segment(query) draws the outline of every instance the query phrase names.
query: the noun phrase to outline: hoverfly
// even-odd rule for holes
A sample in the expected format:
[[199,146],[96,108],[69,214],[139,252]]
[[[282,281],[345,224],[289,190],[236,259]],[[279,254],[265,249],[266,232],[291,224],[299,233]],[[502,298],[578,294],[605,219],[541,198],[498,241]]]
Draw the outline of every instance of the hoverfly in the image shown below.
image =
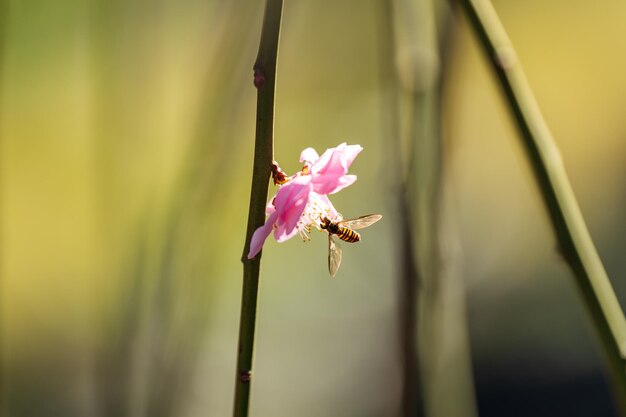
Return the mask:
[[333,234],[343,241],[350,243],[358,242],[361,238],[359,233],[354,230],[365,228],[375,223],[381,219],[383,215],[377,214],[371,214],[356,218],[333,222],[325,216],[321,221],[320,228],[328,232],[329,245],[328,266],[331,277],[335,277],[341,263],[342,251],[340,247],[336,244],[332,238]]

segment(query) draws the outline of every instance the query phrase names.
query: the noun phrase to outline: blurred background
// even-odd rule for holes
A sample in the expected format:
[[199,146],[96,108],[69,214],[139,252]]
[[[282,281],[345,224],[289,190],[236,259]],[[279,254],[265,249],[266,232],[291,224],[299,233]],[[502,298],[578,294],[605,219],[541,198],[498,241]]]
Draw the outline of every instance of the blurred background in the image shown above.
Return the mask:
[[[0,410],[3,416],[230,416],[232,407],[242,271],[240,259],[244,243],[252,164],[256,95],[251,78],[265,2],[239,1],[1,0],[0,30]],[[263,252],[252,406],[253,416],[400,416],[403,364],[400,352],[398,306],[401,239],[404,217],[396,202],[405,173],[417,241],[433,213],[419,211],[421,197],[411,173],[439,172],[437,221],[443,231],[445,280],[420,294],[422,370],[428,416],[614,416],[597,340],[569,271],[555,251],[555,242],[519,138],[484,58],[459,11],[423,1],[391,4],[383,0],[317,1],[285,1],[278,68],[275,157],[289,174],[299,169],[299,152],[310,145],[320,152],[345,141],[365,147],[350,170],[360,179],[332,200],[346,218],[379,211],[385,218],[364,232],[359,245],[344,245],[344,262],[336,279],[328,278],[326,236],[315,232],[310,243],[268,241]],[[626,186],[626,77],[626,2],[499,0],[494,2],[559,146],[584,215],[622,305],[626,302]],[[411,145],[411,127],[401,120],[416,120],[441,136],[441,166],[425,171],[423,145]]]

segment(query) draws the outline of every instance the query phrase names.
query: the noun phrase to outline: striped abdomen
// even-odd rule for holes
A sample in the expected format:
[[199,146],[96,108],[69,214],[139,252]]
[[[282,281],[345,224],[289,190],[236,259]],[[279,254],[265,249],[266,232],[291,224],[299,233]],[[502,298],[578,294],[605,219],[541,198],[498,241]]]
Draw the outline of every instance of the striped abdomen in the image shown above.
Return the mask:
[[360,237],[359,233],[351,229],[339,226],[337,231],[336,233],[337,237],[343,241],[351,243],[354,243],[360,241]]

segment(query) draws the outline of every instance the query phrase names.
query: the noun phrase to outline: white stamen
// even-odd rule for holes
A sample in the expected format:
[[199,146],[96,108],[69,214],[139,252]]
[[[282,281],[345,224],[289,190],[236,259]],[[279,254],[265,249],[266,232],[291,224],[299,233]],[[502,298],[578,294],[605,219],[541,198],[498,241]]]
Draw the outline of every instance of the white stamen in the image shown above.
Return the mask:
[[334,212],[334,209],[324,201],[317,196],[311,195],[311,196],[297,224],[298,233],[305,242],[310,240],[309,234],[314,226],[317,230],[321,230],[320,223],[323,218],[328,218],[334,221],[338,221],[342,219],[342,216],[338,213]]

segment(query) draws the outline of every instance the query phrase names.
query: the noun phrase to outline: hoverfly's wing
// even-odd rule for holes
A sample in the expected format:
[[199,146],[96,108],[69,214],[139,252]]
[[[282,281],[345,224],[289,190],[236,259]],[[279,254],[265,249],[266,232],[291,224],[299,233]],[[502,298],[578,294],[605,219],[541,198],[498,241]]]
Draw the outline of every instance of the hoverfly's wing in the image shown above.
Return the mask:
[[353,230],[366,228],[366,227],[370,226],[378,221],[383,217],[379,214],[371,214],[369,215],[361,216],[354,219],[350,219],[338,222],[342,226]]
[[342,257],[342,250],[334,241],[330,233],[328,237],[329,241],[328,262],[329,274],[334,278],[340,266]]

